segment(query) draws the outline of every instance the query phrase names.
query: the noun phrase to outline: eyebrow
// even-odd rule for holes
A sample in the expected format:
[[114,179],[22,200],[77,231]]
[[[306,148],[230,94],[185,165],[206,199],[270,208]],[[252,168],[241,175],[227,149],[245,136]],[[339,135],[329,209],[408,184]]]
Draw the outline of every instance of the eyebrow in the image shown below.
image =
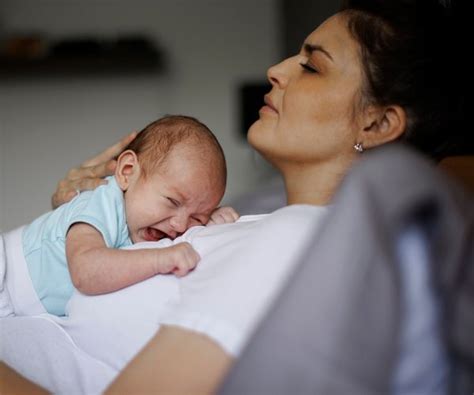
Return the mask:
[[315,44],[305,43],[303,46],[303,48],[306,53],[311,55],[313,52],[318,51],[322,53],[332,61],[334,61],[330,53],[320,45]]

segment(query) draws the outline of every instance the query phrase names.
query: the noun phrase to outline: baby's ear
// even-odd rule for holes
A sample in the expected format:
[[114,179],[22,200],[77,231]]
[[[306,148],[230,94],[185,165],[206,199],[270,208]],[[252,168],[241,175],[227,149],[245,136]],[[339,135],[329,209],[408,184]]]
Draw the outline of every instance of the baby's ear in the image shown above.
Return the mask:
[[129,187],[131,182],[139,177],[140,173],[140,167],[136,153],[130,150],[128,150],[121,153],[117,160],[117,164],[115,172],[115,176],[118,184],[121,189],[125,192]]

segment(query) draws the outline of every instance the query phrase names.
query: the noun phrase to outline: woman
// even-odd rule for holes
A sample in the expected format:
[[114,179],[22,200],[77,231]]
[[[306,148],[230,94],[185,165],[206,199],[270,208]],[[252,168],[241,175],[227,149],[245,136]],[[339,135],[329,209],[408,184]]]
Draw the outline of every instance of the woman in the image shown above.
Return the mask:
[[[290,257],[278,258],[290,247],[277,244],[292,236],[299,249],[303,245],[304,233],[321,220],[319,208],[329,204],[342,179],[364,150],[402,139],[435,157],[442,156],[451,143],[446,133],[445,123],[453,120],[458,107],[450,69],[455,69],[456,57],[449,54],[440,58],[439,51],[445,43],[453,43],[447,35],[438,34],[442,11],[436,4],[429,4],[423,12],[414,4],[380,1],[354,1],[324,23],[307,37],[299,54],[269,69],[267,74],[273,89],[265,97],[259,118],[249,130],[249,143],[280,171],[284,178],[288,205],[298,205],[279,210],[258,223],[270,223],[272,233],[277,234],[271,243],[264,243],[262,233],[254,232],[263,255],[257,258],[246,254],[239,265],[248,259],[257,265],[267,265],[268,271],[247,272],[255,287],[249,291],[249,284],[231,284],[239,298],[228,297],[222,284],[236,265],[227,266],[217,275],[208,277],[204,293],[207,312],[225,299],[229,310],[259,310],[245,326],[245,335],[239,337],[239,345],[245,341],[291,267]],[[218,335],[203,328],[195,329],[174,320],[160,320],[161,327],[151,340],[123,371],[109,389],[109,393],[170,392],[214,392],[241,349],[224,346]],[[114,166],[113,158],[132,139],[133,134],[70,174],[59,185],[52,202],[57,205],[73,197],[77,191],[94,187]],[[290,265],[275,277],[270,265],[278,272],[280,265]],[[209,266],[202,254],[201,273]],[[192,304],[194,299],[183,294],[187,304]],[[176,310],[182,309],[183,301],[177,301]],[[189,288],[193,288],[192,277],[188,276]],[[230,329],[240,330],[238,323]],[[266,303],[259,303],[262,294]]]

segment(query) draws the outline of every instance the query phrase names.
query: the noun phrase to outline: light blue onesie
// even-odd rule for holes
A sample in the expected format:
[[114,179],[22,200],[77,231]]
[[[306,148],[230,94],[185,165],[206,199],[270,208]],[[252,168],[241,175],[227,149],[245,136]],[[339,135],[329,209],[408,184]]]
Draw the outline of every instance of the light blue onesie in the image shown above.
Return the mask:
[[49,313],[59,316],[65,315],[65,307],[73,292],[73,285],[69,274],[66,256],[65,245],[67,232],[74,223],[80,222],[90,224],[100,232],[108,248],[119,248],[132,244],[126,222],[123,192],[119,187],[114,177],[107,177],[108,184],[99,187],[92,191],[83,192],[71,201],[41,216],[25,228],[23,235],[23,250],[33,285],[41,302]]

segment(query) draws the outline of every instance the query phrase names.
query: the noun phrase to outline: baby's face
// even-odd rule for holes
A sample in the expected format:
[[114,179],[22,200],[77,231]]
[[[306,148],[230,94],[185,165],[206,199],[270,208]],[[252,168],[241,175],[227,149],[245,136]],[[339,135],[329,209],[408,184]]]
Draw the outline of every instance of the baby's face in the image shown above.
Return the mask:
[[156,171],[145,178],[141,176],[132,181],[125,194],[125,205],[127,222],[131,239],[133,243],[145,241],[155,241],[167,237],[174,239],[188,229],[193,226],[206,224],[212,212],[217,206],[223,196],[224,188],[211,174],[215,174],[198,160],[193,160],[191,155],[186,152],[186,148],[176,147],[169,153],[165,163]]

